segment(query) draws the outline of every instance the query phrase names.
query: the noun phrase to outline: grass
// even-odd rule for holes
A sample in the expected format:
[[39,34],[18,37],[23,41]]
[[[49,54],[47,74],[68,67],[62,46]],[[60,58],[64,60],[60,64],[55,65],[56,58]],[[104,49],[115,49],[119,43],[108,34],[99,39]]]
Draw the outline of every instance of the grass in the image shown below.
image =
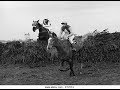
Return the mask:
[[[9,65],[5,67],[1,66],[0,67],[0,84],[3,85],[119,85],[120,83],[120,64],[116,65],[115,64],[113,65],[100,65],[102,66],[98,68],[100,69],[92,68],[94,67],[83,68],[83,70],[79,70],[81,69],[79,67],[79,65],[75,65],[74,68],[74,69],[76,76],[72,77],[69,77],[69,71],[65,72],[62,72],[58,70],[59,67],[54,65],[50,65],[45,67],[41,67],[31,68],[19,65]],[[80,71],[83,73],[81,74],[80,75]]]

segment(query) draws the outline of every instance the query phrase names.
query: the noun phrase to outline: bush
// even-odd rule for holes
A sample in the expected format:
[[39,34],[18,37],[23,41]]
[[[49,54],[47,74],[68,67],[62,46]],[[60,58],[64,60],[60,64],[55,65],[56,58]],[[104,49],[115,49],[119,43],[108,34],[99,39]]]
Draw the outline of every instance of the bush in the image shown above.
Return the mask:
[[[109,32],[100,32],[92,36],[92,34],[87,37],[82,43],[82,47],[81,48],[79,44],[78,46],[79,50],[75,54],[75,61],[77,60],[79,62],[91,62],[95,63],[100,62],[120,62],[120,32],[109,33]],[[25,42],[15,41],[7,42],[6,44],[2,43],[0,43],[0,56],[2,64],[18,64],[32,66],[32,67],[46,65],[50,64],[50,57],[48,56],[48,52],[46,51],[46,47],[47,43],[43,41],[41,41],[37,40],[39,41]],[[77,38],[80,40],[82,38],[81,36]]]
[[120,48],[120,33],[100,33],[102,32],[98,33],[97,35],[88,37],[83,43],[84,43],[82,48],[80,49],[78,53],[79,53],[80,60],[86,61],[89,62],[102,62],[100,61],[105,62],[119,62],[120,60],[120,54],[119,56]]
[[4,64],[8,63],[9,64],[17,64],[17,63],[26,65],[30,65],[34,66],[40,62],[40,61],[43,62],[47,62],[48,60],[47,52],[46,51],[41,44],[36,42],[37,41],[31,42],[25,42],[19,43],[17,40],[16,42],[14,41],[12,42],[10,42],[6,44],[7,48],[2,54],[2,63]]

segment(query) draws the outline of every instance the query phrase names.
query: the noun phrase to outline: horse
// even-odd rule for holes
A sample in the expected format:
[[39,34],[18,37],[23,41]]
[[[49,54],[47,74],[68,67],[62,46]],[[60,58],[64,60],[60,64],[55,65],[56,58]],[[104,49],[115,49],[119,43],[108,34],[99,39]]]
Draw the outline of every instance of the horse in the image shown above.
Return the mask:
[[54,47],[57,49],[58,55],[59,58],[61,62],[60,65],[62,68],[64,66],[64,62],[67,62],[69,64],[69,68],[68,68],[64,70],[58,69],[61,71],[66,71],[70,70],[70,76],[75,76],[73,69],[73,60],[74,54],[73,56],[74,53],[72,49],[72,45],[68,39],[66,39],[62,40],[57,37],[55,37],[51,36],[48,41],[47,50],[48,50]]
[[[86,36],[87,35],[83,36],[80,36],[76,34],[70,34],[72,35],[68,35],[67,38],[66,38],[67,37],[63,35],[63,40],[65,37],[70,43],[71,43],[73,51],[75,51],[74,55],[75,58],[80,64],[80,69],[82,70],[85,65],[84,66],[83,60],[80,60],[79,55],[80,54],[78,54],[80,50],[83,46],[84,45],[84,41],[87,39],[88,35]],[[79,73],[82,74],[82,72]],[[75,57],[76,56],[77,54],[77,57]]]
[[40,25],[39,20],[35,21],[33,19],[32,27],[33,25],[33,32],[35,32],[38,28],[39,32],[39,36],[38,34],[39,40],[44,41],[48,43],[48,40],[50,36],[50,34],[54,34],[52,35],[57,36],[54,32],[49,31],[49,29],[45,28],[41,23]]

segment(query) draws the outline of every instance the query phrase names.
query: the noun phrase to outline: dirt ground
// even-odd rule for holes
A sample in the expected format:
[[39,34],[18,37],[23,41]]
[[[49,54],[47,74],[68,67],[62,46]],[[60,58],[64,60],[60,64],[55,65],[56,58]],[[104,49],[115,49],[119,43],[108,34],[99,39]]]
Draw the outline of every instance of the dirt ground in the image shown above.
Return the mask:
[[[17,65],[9,65],[5,67],[1,66],[0,67],[0,84],[3,85],[120,85],[120,64],[116,64],[107,66],[103,64],[101,65],[97,65],[100,66],[96,68],[90,67],[84,67],[81,71],[80,68],[80,64],[76,65],[74,65],[75,76],[74,77],[70,77],[69,75],[69,71],[65,72],[62,72],[58,70],[59,67],[54,65],[50,65],[45,67],[39,67],[31,68],[23,66]],[[82,72],[82,74],[79,73]]]

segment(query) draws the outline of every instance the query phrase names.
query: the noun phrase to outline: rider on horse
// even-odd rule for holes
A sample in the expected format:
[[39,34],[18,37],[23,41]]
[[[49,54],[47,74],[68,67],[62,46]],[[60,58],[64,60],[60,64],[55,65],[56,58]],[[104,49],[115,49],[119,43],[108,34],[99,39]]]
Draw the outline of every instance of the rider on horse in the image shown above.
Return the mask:
[[[67,39],[68,40],[72,43],[74,43],[72,39],[74,38],[71,36],[75,36],[74,35],[71,30],[71,26],[66,23],[68,22],[63,22],[61,23],[62,25],[60,34],[60,38],[63,39]],[[63,33],[64,33],[64,34],[63,35]]]
[[33,28],[34,33],[38,28],[39,31],[38,40],[41,40],[48,41],[48,40],[51,35],[55,37],[57,37],[57,36],[54,32],[50,31],[51,26],[50,28],[51,25],[49,20],[48,19],[44,19],[43,22],[43,24],[41,24],[40,25],[39,20],[35,21],[34,20],[32,24]]
[[[64,40],[65,39],[69,40],[71,44],[74,43],[73,40],[72,35],[73,37],[73,34],[71,30],[71,26],[66,23],[68,22],[63,22],[61,23],[62,25],[60,34],[60,38]],[[72,41],[71,39],[72,37]],[[63,33],[64,33],[64,34],[63,35]],[[73,49],[74,49],[74,48],[73,47]]]
[[[69,37],[72,33],[70,27],[67,23],[68,22],[63,22],[61,23],[62,25],[60,34],[60,38],[64,39],[68,39]],[[64,36],[63,34],[64,32]]]
[[44,19],[43,22],[43,27],[47,28],[47,29],[51,30],[51,24],[49,19]]

